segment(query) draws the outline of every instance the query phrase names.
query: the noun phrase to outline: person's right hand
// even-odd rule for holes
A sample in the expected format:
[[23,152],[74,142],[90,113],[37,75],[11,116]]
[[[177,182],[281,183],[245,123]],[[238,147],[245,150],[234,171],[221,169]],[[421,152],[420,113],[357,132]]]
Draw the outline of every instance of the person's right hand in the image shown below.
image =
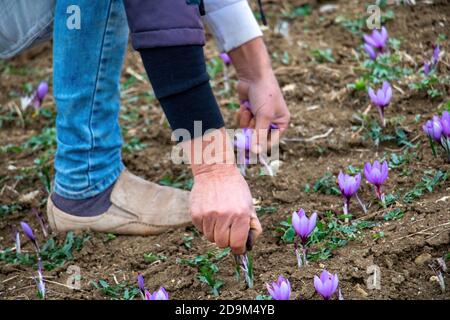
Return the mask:
[[238,170],[234,165],[219,165],[213,166],[204,172],[197,173],[194,178],[194,185],[190,195],[190,207],[192,219],[194,224],[205,236],[210,241],[216,243],[218,247],[223,248],[230,247],[233,253],[237,255],[243,254],[247,251],[246,244],[250,232],[250,247],[262,231],[262,229],[254,208],[251,194],[248,185]]

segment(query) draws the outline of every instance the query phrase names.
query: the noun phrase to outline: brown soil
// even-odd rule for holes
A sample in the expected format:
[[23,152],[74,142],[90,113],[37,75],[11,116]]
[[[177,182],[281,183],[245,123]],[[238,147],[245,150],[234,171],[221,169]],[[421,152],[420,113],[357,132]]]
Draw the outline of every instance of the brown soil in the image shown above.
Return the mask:
[[[312,279],[324,267],[339,274],[342,293],[346,299],[450,299],[449,289],[443,294],[427,261],[423,265],[415,262],[417,256],[428,254],[433,258],[442,257],[450,251],[450,180],[443,182],[431,193],[427,192],[410,203],[397,202],[392,208],[401,208],[405,214],[402,218],[385,222],[383,218],[384,210],[373,202],[367,215],[352,201],[352,208],[355,219],[379,222],[378,226],[359,233],[357,239],[333,251],[333,256],[326,260],[313,262],[301,269],[297,268],[292,245],[283,243],[275,229],[295,210],[302,206],[307,212],[317,211],[322,218],[327,211],[341,214],[341,200],[339,196],[304,191],[306,183],[311,185],[328,171],[336,175],[350,165],[360,169],[364,162],[380,158],[394,151],[399,155],[404,151],[394,143],[383,143],[377,148],[359,132],[351,129],[359,123],[354,116],[363,112],[370,105],[365,94],[351,91],[345,87],[357,78],[357,63],[353,49],[361,45],[361,38],[351,33],[335,20],[339,16],[352,17],[365,11],[362,1],[339,1],[339,10],[322,15],[317,8],[323,3],[310,1],[314,9],[308,17],[290,18],[290,41],[273,32],[273,27],[283,13],[294,3],[299,4],[307,1],[270,1],[267,7],[271,30],[265,31],[269,50],[279,56],[274,61],[274,67],[292,114],[292,124],[287,134],[288,138],[307,138],[334,130],[327,138],[306,142],[285,141],[281,146],[281,170],[275,179],[259,175],[259,167],[251,168],[247,179],[258,205],[264,208],[276,206],[276,212],[260,214],[264,232],[254,250],[255,286],[251,289],[235,281],[233,260],[229,257],[220,261],[218,277],[225,281],[218,299],[254,299],[257,295],[266,294],[265,283],[275,280],[280,274],[290,278],[295,298],[316,299]],[[109,297],[89,283],[103,278],[111,284],[127,279],[133,286],[137,272],[143,272],[150,289],[164,285],[173,299],[214,299],[206,285],[198,281],[198,269],[179,264],[179,259],[192,258],[216,248],[189,228],[169,232],[157,237],[123,237],[107,240],[105,235],[93,234],[80,251],[75,251],[73,260],[54,270],[45,272],[49,299],[104,299]],[[189,179],[190,173],[186,167],[173,165],[169,157],[171,150],[170,131],[157,104],[142,97],[134,100],[128,99],[151,89],[146,83],[136,80],[122,102],[123,113],[136,112],[136,120],[121,120],[127,124],[126,139],[139,138],[146,148],[124,154],[125,163],[131,171],[151,181],[159,181],[167,175]],[[387,110],[387,118],[405,117],[401,125],[410,140],[421,145],[410,150],[411,160],[403,167],[392,170],[386,189],[389,193],[404,193],[419,183],[426,170],[439,170],[450,173],[450,165],[440,158],[434,158],[421,131],[422,122],[433,115],[450,97],[450,86],[443,86],[443,96],[432,99],[423,94],[409,90],[406,81],[397,82],[393,102]],[[387,26],[391,36],[401,40],[401,48],[406,66],[417,70],[439,34],[450,36],[449,28],[450,6],[444,1],[437,4],[415,7],[401,6],[389,7],[395,14],[395,19],[388,21]],[[25,219],[39,230],[30,213],[33,206],[44,212],[45,187],[36,175],[19,179],[11,166],[20,168],[32,166],[38,151],[27,150],[20,153],[0,154],[0,205],[21,204],[21,209],[0,219],[0,249],[13,247],[10,227]],[[10,102],[19,102],[10,92],[20,92],[27,81],[35,84],[42,79],[51,80],[51,56],[50,43],[32,52],[7,62],[11,66],[25,69],[33,73],[6,72],[0,63],[0,97],[1,113],[6,115]],[[0,261],[0,299],[29,299],[35,297],[35,285],[31,277],[34,267],[10,264]],[[52,124],[44,118],[35,118],[26,113],[24,128],[18,119],[4,123],[0,130],[1,145],[20,144]],[[70,290],[63,286],[68,276],[67,269],[71,264],[81,267],[81,290]],[[381,290],[366,289],[367,268],[372,265],[379,265],[381,273]],[[310,50],[332,48],[336,62],[319,64],[313,61]],[[233,124],[234,112],[225,106],[237,98],[220,95],[220,78],[214,84],[227,122]],[[137,54],[130,51],[124,69],[143,73]],[[445,53],[439,72],[446,75],[450,73],[449,41],[443,43]],[[144,261],[144,254],[150,252],[166,256],[168,260],[151,264]],[[36,190],[41,192],[31,203],[19,203],[18,197]],[[373,198],[373,190],[367,185],[363,185],[361,197],[367,201]],[[209,59],[217,55],[214,44],[209,40],[206,50]],[[185,236],[193,236],[191,250],[183,246]],[[54,111],[54,103],[50,97],[43,107]],[[291,59],[286,66],[280,61],[285,51]],[[122,79],[124,84],[132,76],[125,70]],[[368,114],[377,119],[376,110],[371,109]],[[32,251],[31,244],[24,243],[24,250]],[[383,231],[384,237],[373,239]],[[450,287],[448,273],[445,284]],[[421,121],[415,121],[419,113]]]

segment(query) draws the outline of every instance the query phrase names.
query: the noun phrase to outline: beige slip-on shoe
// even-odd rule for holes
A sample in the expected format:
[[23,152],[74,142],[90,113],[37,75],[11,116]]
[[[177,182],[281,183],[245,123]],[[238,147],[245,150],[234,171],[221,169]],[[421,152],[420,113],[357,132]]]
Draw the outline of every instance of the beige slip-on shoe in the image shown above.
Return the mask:
[[112,204],[108,211],[98,216],[90,217],[79,217],[68,214],[58,209],[53,203],[49,196],[47,207],[47,213],[50,226],[56,232],[63,232],[81,230],[90,230],[108,233],[131,235],[156,235],[173,228],[191,225],[191,217],[189,211],[189,192],[174,188],[162,186],[147,181],[132,174],[128,170],[124,170],[116,182],[111,195]]

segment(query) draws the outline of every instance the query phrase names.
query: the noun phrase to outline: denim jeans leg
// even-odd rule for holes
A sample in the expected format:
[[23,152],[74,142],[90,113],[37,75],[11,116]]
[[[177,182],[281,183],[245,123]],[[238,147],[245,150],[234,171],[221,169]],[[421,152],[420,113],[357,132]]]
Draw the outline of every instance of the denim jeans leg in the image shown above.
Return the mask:
[[[98,194],[115,182],[124,168],[121,157],[122,140],[118,117],[120,106],[120,76],[128,41],[128,27],[122,0],[103,0],[99,1],[83,0],[57,0],[55,12],[54,35],[54,94],[57,107],[57,150],[55,158],[55,173],[54,191],[61,196],[71,199],[86,199]],[[68,19],[80,18],[80,25],[68,23]],[[78,6],[79,10],[68,10],[68,7]],[[80,13],[78,18],[72,15]]]

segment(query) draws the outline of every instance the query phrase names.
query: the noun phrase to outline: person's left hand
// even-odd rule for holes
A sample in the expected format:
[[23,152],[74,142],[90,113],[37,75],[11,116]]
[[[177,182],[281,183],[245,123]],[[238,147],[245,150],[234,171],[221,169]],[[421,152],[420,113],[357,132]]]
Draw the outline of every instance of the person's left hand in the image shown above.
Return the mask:
[[[230,56],[237,73],[238,79],[237,89],[241,105],[237,115],[238,122],[241,128],[255,128],[255,139],[252,139],[252,152],[259,153],[269,147],[273,143],[278,143],[279,137],[284,134],[288,127],[290,118],[290,114],[283,96],[279,85],[271,66],[270,59],[262,38],[257,38],[230,52]],[[271,124],[275,125],[279,130],[272,131],[272,135],[268,137],[269,129]],[[250,109],[244,105],[245,100],[249,102]]]

